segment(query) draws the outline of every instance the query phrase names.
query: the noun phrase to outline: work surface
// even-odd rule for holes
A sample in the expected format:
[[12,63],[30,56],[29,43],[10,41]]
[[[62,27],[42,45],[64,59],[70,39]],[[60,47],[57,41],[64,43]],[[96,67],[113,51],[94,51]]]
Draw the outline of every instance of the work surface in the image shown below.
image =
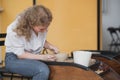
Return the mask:
[[[65,62],[67,61],[63,62],[46,62],[46,64],[48,64],[50,68],[51,72],[50,76],[50,80],[119,80],[120,78],[120,55],[117,55],[110,52],[110,53],[105,51],[104,53],[100,54],[96,54],[91,57],[94,59],[95,59],[101,63],[101,61],[104,65],[105,64],[111,68],[107,69],[109,70],[104,73],[106,74],[98,74],[94,71],[99,67],[99,64],[97,63],[92,65],[88,67],[83,66],[78,64],[76,64],[72,62]],[[112,77],[111,75],[112,73]]]

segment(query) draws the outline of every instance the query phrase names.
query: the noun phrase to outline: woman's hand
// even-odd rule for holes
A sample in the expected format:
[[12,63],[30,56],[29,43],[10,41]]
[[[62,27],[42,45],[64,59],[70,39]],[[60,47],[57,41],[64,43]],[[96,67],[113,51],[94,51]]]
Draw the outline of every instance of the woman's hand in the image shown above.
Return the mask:
[[53,53],[59,53],[59,49],[56,47],[52,45],[51,44],[50,49]]
[[41,55],[43,56],[43,60],[48,61],[56,61],[56,56],[55,55],[47,54],[45,55]]
[[46,41],[44,46],[47,50],[48,49],[54,53],[59,53],[59,49],[55,46],[51,44],[47,41]]

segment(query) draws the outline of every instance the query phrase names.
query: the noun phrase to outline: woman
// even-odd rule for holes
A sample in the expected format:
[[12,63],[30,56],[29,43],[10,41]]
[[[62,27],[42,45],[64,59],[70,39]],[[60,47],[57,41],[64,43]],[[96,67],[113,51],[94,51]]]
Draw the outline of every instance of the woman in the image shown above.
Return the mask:
[[55,53],[58,53],[59,51],[58,49],[47,41],[46,40],[46,35],[48,27],[50,24],[52,20],[52,15],[49,9],[41,5],[37,5],[32,7],[31,7],[26,10],[19,15],[13,23],[8,26],[6,40],[5,39],[6,51],[6,56],[5,63],[6,69],[10,71],[11,72],[19,74],[26,76],[30,76],[33,77],[32,80],[48,80],[49,74],[49,69],[47,65],[41,61],[39,60],[55,61],[56,57],[53,55],[44,55],[40,54],[43,48],[44,47],[48,49],[49,49]]

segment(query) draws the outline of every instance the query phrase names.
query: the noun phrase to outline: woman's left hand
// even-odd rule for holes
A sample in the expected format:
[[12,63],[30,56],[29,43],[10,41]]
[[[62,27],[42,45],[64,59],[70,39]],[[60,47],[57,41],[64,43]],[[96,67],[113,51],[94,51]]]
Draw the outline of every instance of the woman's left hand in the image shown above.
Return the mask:
[[56,56],[54,55],[46,54],[45,56],[47,57],[47,61],[56,61]]
[[51,44],[47,41],[45,41],[45,45],[44,46],[45,48],[50,50],[54,53],[59,53],[59,49],[55,46]]
[[56,47],[52,45],[51,47],[50,45],[50,50],[54,52],[52,53],[59,53],[59,49]]

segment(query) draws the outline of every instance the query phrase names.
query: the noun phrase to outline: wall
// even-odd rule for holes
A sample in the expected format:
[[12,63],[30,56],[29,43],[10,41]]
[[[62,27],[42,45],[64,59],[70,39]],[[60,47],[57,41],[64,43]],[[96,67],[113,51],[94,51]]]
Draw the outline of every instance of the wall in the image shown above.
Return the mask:
[[[2,15],[1,17],[2,10],[0,13],[0,27],[1,25],[2,17],[1,19]],[[0,8],[2,8],[2,0],[0,0]],[[1,32],[1,27],[0,30]]]
[[49,41],[53,43],[59,47],[61,51],[66,52],[70,52],[74,50],[82,50],[97,49],[97,0],[37,0],[37,4],[41,4],[45,5],[50,8],[53,14],[54,18],[52,23],[49,29],[48,35],[47,37]]
[[[69,53],[74,50],[86,50],[97,49],[97,0],[36,0],[37,2],[37,4],[43,4],[50,8],[53,14],[54,19],[49,28],[49,31],[47,36],[47,40],[54,44],[55,45],[59,48],[60,48],[60,51],[63,52]],[[2,32],[6,32],[6,29],[8,25],[12,22],[18,13],[19,13],[26,8],[32,5],[32,0],[2,0],[2,3],[4,10],[1,15],[2,15],[2,25],[0,28],[1,30],[2,28]]]
[[103,50],[109,50],[109,45],[111,42],[111,38],[110,34],[107,30],[107,28],[111,26],[115,27],[119,27],[120,25],[120,15],[119,17],[120,13],[120,0],[105,0],[106,2],[104,6],[103,6],[105,10],[105,11],[106,12],[102,13],[102,29],[103,33],[102,31],[103,36],[102,34],[102,40]]
[[0,27],[2,30],[2,32],[5,32],[6,31],[6,27],[14,20],[17,14],[18,14],[25,9],[30,6],[32,6],[32,0],[25,0],[27,1],[23,0],[2,0],[2,5],[4,9],[4,10],[1,15],[2,15],[2,26]]

